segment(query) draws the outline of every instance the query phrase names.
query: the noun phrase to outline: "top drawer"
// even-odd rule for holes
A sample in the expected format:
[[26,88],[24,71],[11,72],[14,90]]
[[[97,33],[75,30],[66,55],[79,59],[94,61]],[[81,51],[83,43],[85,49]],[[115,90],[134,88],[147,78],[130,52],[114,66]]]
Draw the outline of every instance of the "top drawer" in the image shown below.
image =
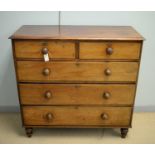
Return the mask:
[[104,42],[80,42],[80,58],[83,59],[139,59],[141,47],[141,42],[121,42],[117,41],[111,42],[106,41]]
[[16,40],[14,46],[15,44],[15,54],[16,58],[36,58],[43,59],[43,49],[47,48],[46,49],[48,53],[49,57],[49,58],[56,59],[62,58],[62,59],[66,58],[73,59],[75,58],[75,44],[74,42],[64,41],[55,41],[33,40]]

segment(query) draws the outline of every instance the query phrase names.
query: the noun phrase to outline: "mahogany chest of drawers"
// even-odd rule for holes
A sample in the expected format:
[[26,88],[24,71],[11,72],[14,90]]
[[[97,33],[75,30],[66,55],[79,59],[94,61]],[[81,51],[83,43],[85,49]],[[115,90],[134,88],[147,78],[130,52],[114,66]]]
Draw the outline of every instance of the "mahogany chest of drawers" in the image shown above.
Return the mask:
[[143,37],[139,34],[130,26],[41,26],[23,26],[11,36],[15,66],[19,98],[23,125],[25,127],[27,136],[32,136],[33,128],[42,127],[75,127],[102,128],[106,127],[113,128],[121,128],[121,138],[126,137],[128,130],[131,126],[138,74],[143,41]]

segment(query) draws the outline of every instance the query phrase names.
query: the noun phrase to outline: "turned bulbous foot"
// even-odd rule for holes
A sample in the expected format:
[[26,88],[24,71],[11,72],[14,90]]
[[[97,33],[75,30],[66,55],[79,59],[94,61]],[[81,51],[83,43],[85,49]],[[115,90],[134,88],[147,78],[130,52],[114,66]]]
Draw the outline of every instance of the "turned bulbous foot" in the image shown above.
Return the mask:
[[128,132],[128,128],[121,128],[121,136],[122,138],[126,138]]
[[33,128],[25,128],[26,135],[29,137],[31,137],[33,133]]

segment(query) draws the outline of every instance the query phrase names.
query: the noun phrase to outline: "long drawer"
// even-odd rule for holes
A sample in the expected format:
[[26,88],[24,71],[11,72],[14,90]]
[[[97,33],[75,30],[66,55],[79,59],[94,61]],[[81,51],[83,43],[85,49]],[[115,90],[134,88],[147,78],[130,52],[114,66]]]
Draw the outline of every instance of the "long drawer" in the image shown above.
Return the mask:
[[105,105],[110,106],[108,105],[120,106],[129,105],[130,107],[133,103],[135,90],[135,85],[133,84],[82,84],[19,84],[21,101],[21,104],[26,105]]
[[80,59],[139,59],[140,54],[141,44],[140,42],[110,42],[107,41],[103,42],[80,42],[79,48],[80,50]]
[[138,63],[139,62],[76,62],[61,62],[55,61],[51,62],[35,61],[17,61],[17,72],[19,81],[23,81],[42,82],[47,82],[54,81],[58,82],[61,81],[66,82],[70,81],[77,82],[83,81],[81,82],[117,82],[121,81],[128,82],[135,82],[137,77]]
[[90,107],[86,106],[82,107],[74,106],[34,106],[25,106],[21,109],[23,110],[23,114],[24,124],[27,125],[73,125],[71,126],[78,125],[92,125],[121,126],[129,126],[130,122],[130,116],[132,111],[132,107]]
[[16,41],[15,42],[15,54],[16,58],[35,58],[43,59],[43,50],[46,49],[46,51],[48,54],[50,59],[56,59],[63,58],[61,59],[68,58],[75,59],[75,44],[74,42],[64,41],[59,41],[35,40],[18,40]]

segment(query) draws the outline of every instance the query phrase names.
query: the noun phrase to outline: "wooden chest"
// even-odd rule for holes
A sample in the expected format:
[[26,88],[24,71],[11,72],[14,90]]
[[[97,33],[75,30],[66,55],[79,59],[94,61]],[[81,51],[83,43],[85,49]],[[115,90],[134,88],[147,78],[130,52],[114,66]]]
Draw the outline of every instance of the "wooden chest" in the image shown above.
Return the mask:
[[90,127],[88,128],[99,127],[103,128],[106,127],[116,127],[121,129],[121,134],[122,138],[126,137],[128,130],[131,126],[138,74],[143,41],[143,37],[139,34],[130,26],[23,26],[11,36],[15,66],[20,105],[23,124],[29,137],[32,135],[33,128],[42,127]]

